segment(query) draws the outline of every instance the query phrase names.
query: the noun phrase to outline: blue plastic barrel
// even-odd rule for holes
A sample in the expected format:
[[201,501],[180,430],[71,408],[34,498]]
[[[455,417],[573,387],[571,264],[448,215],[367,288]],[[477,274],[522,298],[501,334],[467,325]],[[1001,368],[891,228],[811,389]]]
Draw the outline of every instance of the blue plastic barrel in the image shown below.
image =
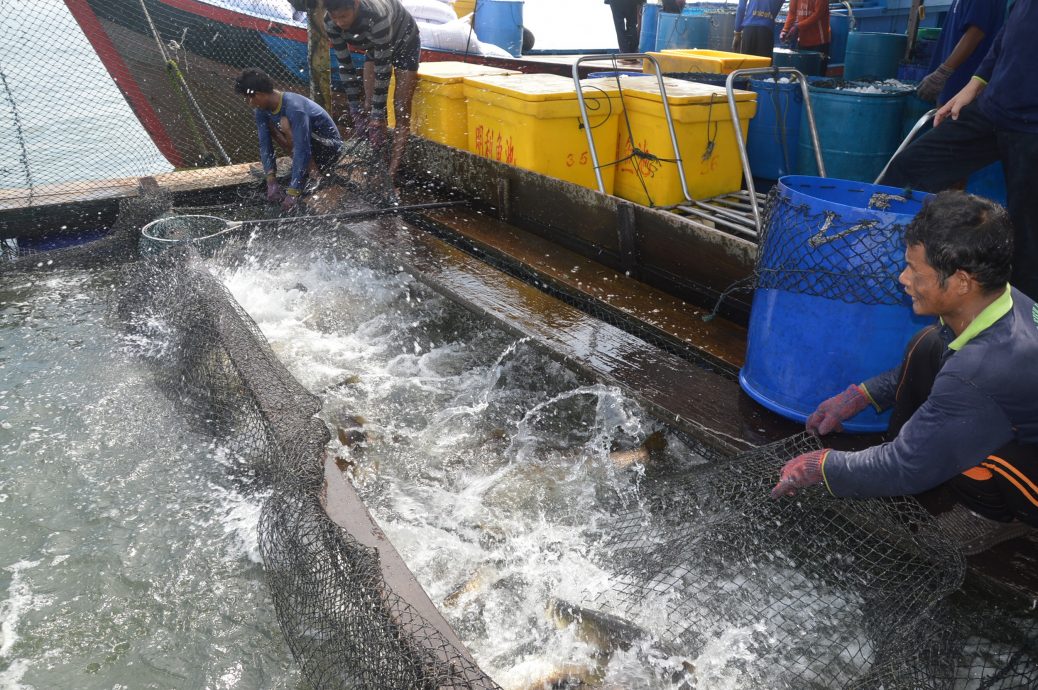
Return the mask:
[[904,34],[884,33],[852,32],[848,35],[844,67],[844,78],[848,80],[880,80],[896,78],[899,64],[904,57],[907,46],[907,38]]
[[830,64],[842,64],[845,60],[847,41],[850,25],[849,18],[846,13],[839,13],[834,11],[830,16],[831,43],[830,44]]
[[[890,205],[886,211],[869,208],[875,193],[901,195],[900,189],[825,178],[792,176],[779,180],[775,206],[761,241],[757,267],[759,283],[754,295],[749,325],[746,361],[740,373],[741,388],[757,402],[787,418],[803,422],[820,402],[856,383],[899,365],[911,336],[934,319],[914,316],[910,301],[896,283],[904,262],[903,228],[920,209],[924,194],[905,201],[882,199]],[[878,414],[871,406],[842,425],[851,432],[878,432],[886,429],[890,413]]]
[[480,41],[499,46],[513,56],[517,57],[521,56],[523,32],[523,0],[477,0],[474,22],[475,32]]
[[703,48],[708,48],[711,22],[709,17],[703,14],[689,15],[670,13],[659,13],[656,41],[656,50]]
[[[901,136],[902,140],[912,129],[918,120],[930,110],[937,107],[933,104],[922,101],[911,92],[906,95],[902,118],[903,122]],[[927,130],[921,130],[917,137],[922,135]]]
[[822,76],[823,56],[822,52],[794,50],[775,47],[772,56],[773,65],[777,67],[793,67],[808,76]]
[[[841,85],[834,82],[815,78],[810,85],[811,101],[827,175],[835,178],[870,182],[878,176],[902,140],[904,103],[910,91],[878,88],[868,84],[852,83]],[[818,174],[807,119],[802,118],[798,156],[798,171],[803,174]],[[853,89],[869,89],[874,92],[857,91]]]
[[897,79],[901,81],[912,82],[919,82],[929,74],[929,68],[927,64],[909,63],[901,63],[898,68]]
[[657,4],[644,4],[641,19],[641,26],[638,50],[643,53],[654,51],[656,48],[657,24],[661,6]]
[[754,177],[775,180],[796,172],[803,99],[800,86],[797,82],[784,83],[767,80],[752,80],[749,88],[757,94],[757,113],[748,125],[747,148],[751,170]]

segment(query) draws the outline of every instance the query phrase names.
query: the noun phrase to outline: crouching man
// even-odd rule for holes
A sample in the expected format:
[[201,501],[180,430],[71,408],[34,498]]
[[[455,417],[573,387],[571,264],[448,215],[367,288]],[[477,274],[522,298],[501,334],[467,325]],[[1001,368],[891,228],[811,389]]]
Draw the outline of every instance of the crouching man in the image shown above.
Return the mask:
[[825,449],[800,455],[784,465],[772,497],[790,496],[803,487],[820,484],[835,496],[868,497],[918,494],[947,482],[959,504],[949,515],[948,525],[970,524],[964,550],[972,554],[1038,526],[1038,308],[1033,300],[1009,285],[1014,234],[1006,210],[986,199],[950,190],[930,200],[906,229],[906,267],[898,278],[911,298],[915,314],[939,316],[939,323],[920,332],[908,346],[903,364],[823,402],[807,421],[808,430],[821,435],[842,429],[842,423],[871,404],[880,410],[893,407],[887,442],[855,453]]
[[[331,174],[341,154],[343,143],[335,124],[327,111],[310,99],[295,93],[276,90],[270,77],[260,69],[245,69],[236,80],[235,89],[253,108],[258,134],[261,159],[267,182],[267,200],[281,204],[283,210],[288,211],[296,206],[305,183]],[[274,144],[292,156],[292,171],[288,187],[283,192],[276,180],[277,171]]]

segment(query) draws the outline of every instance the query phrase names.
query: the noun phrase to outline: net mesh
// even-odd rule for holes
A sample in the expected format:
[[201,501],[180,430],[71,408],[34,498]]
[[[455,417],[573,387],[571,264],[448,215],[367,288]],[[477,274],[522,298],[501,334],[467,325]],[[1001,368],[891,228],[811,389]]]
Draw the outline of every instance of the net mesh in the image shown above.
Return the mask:
[[[770,192],[764,209],[755,274],[757,287],[837,299],[850,303],[873,305],[898,305],[904,302],[904,292],[897,279],[902,269],[905,225],[874,220],[846,221],[836,210],[819,210],[806,204],[791,203],[777,185]],[[868,199],[868,209],[881,211],[889,207],[891,201],[904,199],[877,192]]]
[[163,343],[152,355],[161,387],[180,404],[183,413],[219,441],[235,461],[267,476],[275,489],[261,512],[260,542],[267,579],[284,635],[306,678],[314,688],[477,688],[496,687],[477,667],[385,582],[377,549],[367,547],[330,519],[321,502],[324,448],[330,439],[325,423],[316,417],[322,401],[304,389],[277,359],[253,320],[241,309],[221,283],[196,262],[194,249],[182,245],[128,267],[119,314],[151,341]]
[[[287,0],[176,2],[168,0],[49,0],[31,4],[2,0],[0,10],[0,120],[0,207],[44,205],[94,192],[137,187],[136,178],[180,170],[179,183],[192,179],[192,169],[202,181],[212,166],[255,162],[260,158],[252,109],[234,90],[234,80],[244,68],[261,68],[273,78],[275,88],[311,95],[306,20],[297,21]],[[333,82],[338,82],[335,57],[329,53]],[[333,116],[341,115],[342,103],[335,102]]]
[[792,456],[819,448],[817,440],[805,434],[728,459],[718,456],[709,465],[651,486],[644,503],[622,515],[612,524],[609,556],[615,570],[613,587],[593,597],[591,606],[653,631],[669,651],[691,659],[716,653],[718,644],[743,649],[720,665],[692,669],[700,682],[713,682],[737,674],[753,687],[961,688],[1031,688],[1038,679],[1038,619],[1032,614],[1011,616],[990,600],[976,607],[951,605],[966,573],[964,556],[914,498],[852,501],[834,498],[819,487],[790,500],[766,499],[782,464]]
[[[800,436],[732,457],[700,447],[707,464],[651,475],[643,482],[639,501],[615,513],[600,564],[612,585],[588,590],[583,606],[644,631],[649,643],[684,661],[677,687],[712,687],[732,677],[743,687],[806,688],[1024,688],[1038,685],[1038,615],[969,585],[963,553],[913,498],[855,501],[833,498],[820,488],[778,502],[767,497],[785,460],[819,445],[812,437]],[[260,518],[260,545],[272,599],[288,645],[311,686],[318,688],[491,688],[497,686],[436,624],[389,584],[379,552],[361,533],[341,528],[325,511],[322,494],[327,427],[317,416],[322,400],[302,387],[281,364],[256,325],[187,244],[140,258],[126,245],[118,313],[130,329],[155,346],[147,351],[161,389],[175,401],[186,419],[220,444],[238,466],[266,475],[272,488]],[[141,226],[168,210],[168,199],[126,201],[118,224]],[[63,265],[41,255],[21,267],[37,270]],[[109,262],[115,253],[109,246],[100,257]],[[320,232],[310,229],[309,240],[320,243]]]

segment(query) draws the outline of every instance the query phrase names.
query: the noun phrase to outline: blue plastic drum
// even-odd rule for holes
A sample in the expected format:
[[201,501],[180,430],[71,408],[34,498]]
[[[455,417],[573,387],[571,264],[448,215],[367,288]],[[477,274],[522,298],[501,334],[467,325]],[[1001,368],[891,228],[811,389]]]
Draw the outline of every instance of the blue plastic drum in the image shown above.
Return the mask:
[[641,26],[638,50],[643,53],[655,51],[656,47],[657,25],[661,6],[657,4],[644,4],[641,19]]
[[658,22],[656,40],[656,51],[676,49],[708,48],[711,25],[710,18],[703,14],[689,15],[660,12]]
[[752,173],[755,177],[773,180],[796,173],[803,101],[800,83],[792,82],[783,83],[772,80],[752,80],[750,89],[757,93],[757,113],[748,125],[747,150]]
[[907,36],[903,34],[859,32],[849,32],[847,40],[844,67],[844,80],[882,80],[896,78],[899,64],[904,57],[907,45]]
[[498,46],[516,58],[521,56],[523,36],[523,0],[477,0],[474,22],[475,32],[480,41]]
[[[788,175],[779,181],[778,190],[760,246],[757,266],[758,280],[751,311],[746,362],[740,373],[741,388],[757,402],[785,417],[803,423],[822,401],[852,385],[898,365],[912,336],[934,319],[914,316],[908,297],[896,282],[904,262],[903,229],[922,206],[925,193],[905,199],[901,189],[827,178]],[[890,411],[880,414],[870,407],[842,425],[850,432],[878,432],[886,430]]]

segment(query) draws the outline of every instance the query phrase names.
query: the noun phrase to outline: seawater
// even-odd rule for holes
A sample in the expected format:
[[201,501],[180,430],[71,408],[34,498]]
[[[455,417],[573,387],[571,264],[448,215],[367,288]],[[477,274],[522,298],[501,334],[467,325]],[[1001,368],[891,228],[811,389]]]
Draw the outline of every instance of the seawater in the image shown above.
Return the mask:
[[0,534],[0,688],[262,688],[297,688],[299,674],[284,644],[266,589],[258,551],[256,526],[265,490],[209,439],[187,428],[174,402],[163,396],[138,354],[150,344],[129,340],[110,314],[115,280],[111,273],[60,272],[29,277],[0,273]]

